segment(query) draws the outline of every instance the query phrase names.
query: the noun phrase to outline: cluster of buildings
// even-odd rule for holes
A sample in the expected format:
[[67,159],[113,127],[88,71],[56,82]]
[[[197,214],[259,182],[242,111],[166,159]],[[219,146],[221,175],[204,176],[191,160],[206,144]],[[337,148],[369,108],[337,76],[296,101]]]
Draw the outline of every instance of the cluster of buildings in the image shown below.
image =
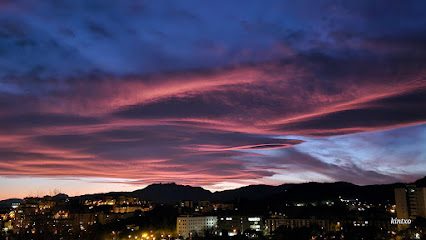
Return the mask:
[[263,235],[264,223],[261,216],[243,216],[232,214],[238,211],[238,208],[231,203],[213,203],[207,200],[195,202],[188,200],[184,200],[179,204],[180,212],[183,213],[188,213],[177,218],[176,225],[176,236],[184,238],[190,238],[196,235],[199,236],[203,236],[207,234],[235,236],[239,233],[242,233],[248,230],[252,231],[251,235]]
[[[345,226],[362,227],[372,226],[387,230],[390,233],[396,231],[396,226],[392,225],[390,221],[381,219],[379,220],[367,220],[363,219],[349,220],[345,219],[337,220],[310,218],[288,218],[285,214],[281,213],[269,214],[267,218],[260,216],[247,216],[232,214],[237,212],[238,208],[232,204],[222,203],[211,203],[208,201],[200,201],[197,203],[190,201],[181,201],[180,207],[188,209],[192,209],[191,214],[183,215],[177,218],[176,225],[176,231],[178,236],[184,238],[191,238],[195,236],[203,236],[207,234],[220,235],[235,236],[239,234],[243,234],[250,238],[255,238],[261,235],[273,235],[275,230],[281,227],[292,229],[317,226],[324,232],[337,232],[343,230]],[[366,209],[378,207],[372,204],[364,203],[356,199],[345,199],[340,197],[338,201],[349,209],[357,212]],[[300,202],[292,205],[296,207],[316,206],[316,204]],[[332,201],[326,201],[321,205],[333,207],[336,204]],[[395,207],[384,205],[382,207],[395,209]],[[288,207],[290,204],[284,204]]]
[[177,225],[176,227],[178,235],[184,238],[191,237],[196,235],[201,236],[208,234],[212,234],[221,236],[225,234],[229,236],[234,236],[242,233],[249,234],[252,236],[256,236],[263,235],[264,223],[261,217],[255,216],[233,216],[228,215],[226,216],[182,216],[177,218]]
[[13,204],[11,209],[0,213],[0,223],[3,236],[16,235],[49,234],[61,236],[71,236],[80,235],[87,231],[89,227],[95,224],[105,224],[122,219],[126,219],[142,212],[152,210],[153,206],[148,202],[144,201],[140,201],[136,198],[130,198],[123,196],[111,197],[107,196],[94,200],[75,200],[71,201],[67,198],[53,198],[49,196],[39,198],[25,198],[22,203],[17,203]]
[[221,236],[225,234],[229,236],[234,236],[240,233],[247,232],[252,236],[256,236],[263,235],[264,223],[261,217],[237,216],[231,216],[182,216],[177,218],[176,225],[177,234],[184,238],[191,237],[195,235],[203,236],[207,233]]
[[367,220],[341,220],[341,221],[321,219],[312,218],[306,219],[297,219],[282,217],[264,219],[259,216],[182,216],[177,218],[177,234],[185,238],[190,238],[196,235],[199,236],[203,236],[207,233],[221,236],[225,234],[228,236],[234,236],[239,234],[243,234],[250,238],[254,238],[263,235],[273,235],[275,230],[281,227],[292,229],[316,226],[320,228],[324,233],[331,232],[337,232],[343,230],[344,226],[362,227],[373,226],[393,232],[397,229],[392,225],[390,221],[380,220],[369,221]]
[[209,213],[219,211],[232,211],[237,209],[238,211],[238,208],[234,207],[234,204],[230,203],[213,203],[207,200],[199,201],[197,203],[193,203],[195,202],[191,200],[184,200],[180,203],[179,207],[183,208],[188,209],[195,212],[204,214],[205,213]]
[[[371,227],[383,230],[397,239],[398,231],[410,228],[409,224],[419,217],[426,218],[426,188],[413,185],[408,185],[405,187],[395,189],[395,205],[388,203],[378,204],[374,204],[363,202],[358,199],[348,199],[339,197],[338,201],[352,211],[358,212],[362,212],[373,208],[385,210],[389,215],[389,219],[365,219],[361,218],[353,219],[332,219],[303,218],[298,219],[285,217],[285,214],[269,214],[270,217],[265,219],[259,216],[213,215],[205,217],[205,213],[211,213],[213,209],[219,209],[208,202],[204,201],[200,201],[196,207],[192,202],[182,202],[182,206],[194,208],[194,212],[204,213],[204,216],[184,216],[178,217],[176,229],[178,235],[184,238],[190,238],[195,235],[202,236],[208,233],[218,235],[226,234],[229,236],[234,236],[238,234],[244,234],[249,237],[253,237],[261,235],[273,235],[275,230],[281,227],[292,229],[315,226],[319,228],[324,232],[337,232],[348,226],[356,228]],[[227,210],[235,210],[236,208],[231,205],[216,205]],[[293,206],[301,207],[305,207],[308,203],[297,203]],[[335,202],[330,201],[323,203],[328,206],[334,206]],[[420,233],[413,232],[414,240]],[[395,219],[409,220],[402,224],[405,221],[396,221]]]
[[[176,220],[176,232],[172,231],[159,235],[159,239],[175,237],[183,239],[206,235],[227,236],[245,235],[249,238],[255,238],[264,235],[273,235],[278,228],[291,229],[317,227],[322,233],[338,232],[348,227],[357,228],[370,227],[375,227],[396,236],[398,231],[410,228],[410,223],[419,218],[426,218],[426,189],[412,185],[395,189],[395,205],[385,204],[380,206],[362,202],[357,199],[347,199],[341,198],[319,204],[332,207],[336,204],[342,205],[359,216],[350,220],[341,218],[323,219],[313,217],[307,218],[289,218],[286,214],[282,213],[255,215],[246,215],[231,203],[213,203],[209,201],[200,201],[196,202],[185,200],[176,205],[178,216]],[[144,212],[153,210],[154,206],[148,201],[142,201],[135,197],[121,196],[104,196],[85,198],[75,198],[71,200],[66,197],[52,197],[47,196],[40,198],[26,198],[21,202],[14,203],[11,208],[0,213],[0,225],[3,236],[21,236],[25,239],[27,235],[38,234],[48,234],[60,236],[79,236],[83,234],[93,225],[103,225],[140,216]],[[371,208],[382,209],[391,219],[365,219],[362,212]],[[127,232],[137,233],[140,235],[138,239],[153,237],[156,230],[144,237],[144,233],[140,234],[139,225],[127,225]],[[309,206],[316,207],[310,203],[294,203],[293,208]],[[114,228],[111,232],[112,240],[121,231]],[[412,232],[415,236],[420,233]]]
[[84,205],[89,206],[89,208],[97,206],[112,206],[111,212],[116,213],[132,213],[139,210],[143,212],[152,210],[152,206],[149,201],[141,201],[137,198],[133,197],[120,196],[116,197],[106,196],[99,199],[89,199],[84,201]]

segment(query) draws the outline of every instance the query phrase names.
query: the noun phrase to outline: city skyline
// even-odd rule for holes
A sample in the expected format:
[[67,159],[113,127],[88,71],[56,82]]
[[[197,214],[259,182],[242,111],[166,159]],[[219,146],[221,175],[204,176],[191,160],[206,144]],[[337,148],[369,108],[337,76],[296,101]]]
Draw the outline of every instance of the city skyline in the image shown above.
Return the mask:
[[78,1],[7,1],[0,4],[0,195],[0,199],[49,194],[57,189],[72,196],[88,193],[135,190],[159,182],[199,186],[212,191],[231,189],[252,184],[278,185],[288,183],[345,181],[360,185],[411,182],[426,176],[426,21],[424,17],[425,1],[412,1],[402,4],[396,0],[383,3],[367,1],[346,2],[324,1],[214,2],[142,2]]

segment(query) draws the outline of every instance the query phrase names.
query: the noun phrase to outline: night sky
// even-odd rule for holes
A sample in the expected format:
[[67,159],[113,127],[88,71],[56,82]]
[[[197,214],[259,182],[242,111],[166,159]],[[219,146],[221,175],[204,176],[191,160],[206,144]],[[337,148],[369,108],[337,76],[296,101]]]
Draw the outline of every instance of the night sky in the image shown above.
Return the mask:
[[250,184],[280,184],[313,181],[324,182],[345,181],[363,185],[411,181],[426,175],[426,1],[132,1],[84,0],[3,0],[0,6],[0,199],[49,194],[58,190],[72,195],[97,192],[134,190],[152,183],[171,182],[200,186],[213,191],[234,188]]

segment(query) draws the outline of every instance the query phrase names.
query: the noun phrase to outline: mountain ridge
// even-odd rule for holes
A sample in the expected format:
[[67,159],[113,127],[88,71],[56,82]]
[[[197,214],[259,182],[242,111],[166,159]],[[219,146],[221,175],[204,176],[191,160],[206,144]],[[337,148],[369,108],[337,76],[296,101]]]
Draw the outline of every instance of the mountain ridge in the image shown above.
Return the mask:
[[[71,198],[84,200],[85,199],[99,198],[103,196],[115,196],[122,195],[130,197],[137,197],[141,200],[147,200],[158,203],[174,204],[184,200],[198,201],[205,200],[216,202],[229,202],[242,200],[275,202],[280,201],[319,201],[333,199],[340,197],[351,198],[357,198],[367,201],[387,201],[394,202],[393,194],[394,188],[406,185],[406,183],[399,183],[368,185],[362,186],[351,183],[339,181],[340,182],[324,183],[313,182],[301,183],[292,183],[279,185],[275,186],[262,184],[245,186],[234,189],[213,192],[198,186],[182,185],[174,183],[156,183],[148,185],[144,188],[129,192],[115,192],[88,194],[72,197]],[[426,186],[426,177],[416,180],[414,183],[420,186]],[[11,200],[10,199],[0,201],[0,205],[5,201]]]
[[198,201],[207,200],[214,202],[228,202],[244,200],[247,201],[264,201],[273,203],[279,201],[318,201],[336,199],[339,197],[358,199],[373,202],[394,202],[394,188],[404,186],[406,183],[396,183],[388,184],[368,185],[362,186],[351,183],[339,181],[340,182],[324,183],[313,182],[303,183],[296,183],[284,184],[275,186],[262,184],[245,186],[234,189],[212,192],[199,186],[181,185],[174,183],[155,183],[147,186],[147,187],[130,192],[112,192],[108,193],[83,195],[75,198],[85,198],[98,197],[106,195],[110,196],[119,195],[123,195],[131,197],[137,197],[141,200],[148,200],[159,203],[174,204],[184,200]]

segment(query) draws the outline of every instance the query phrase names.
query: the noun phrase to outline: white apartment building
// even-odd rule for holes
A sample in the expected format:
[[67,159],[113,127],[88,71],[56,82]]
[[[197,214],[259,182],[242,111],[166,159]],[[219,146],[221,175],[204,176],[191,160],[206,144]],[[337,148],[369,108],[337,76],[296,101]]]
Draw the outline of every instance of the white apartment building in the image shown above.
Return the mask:
[[210,229],[215,229],[217,226],[217,220],[218,222],[217,216],[188,216],[184,217],[178,217],[177,220],[177,233],[185,238],[190,237],[190,235],[194,236],[196,234],[200,236],[204,236],[204,231]]

